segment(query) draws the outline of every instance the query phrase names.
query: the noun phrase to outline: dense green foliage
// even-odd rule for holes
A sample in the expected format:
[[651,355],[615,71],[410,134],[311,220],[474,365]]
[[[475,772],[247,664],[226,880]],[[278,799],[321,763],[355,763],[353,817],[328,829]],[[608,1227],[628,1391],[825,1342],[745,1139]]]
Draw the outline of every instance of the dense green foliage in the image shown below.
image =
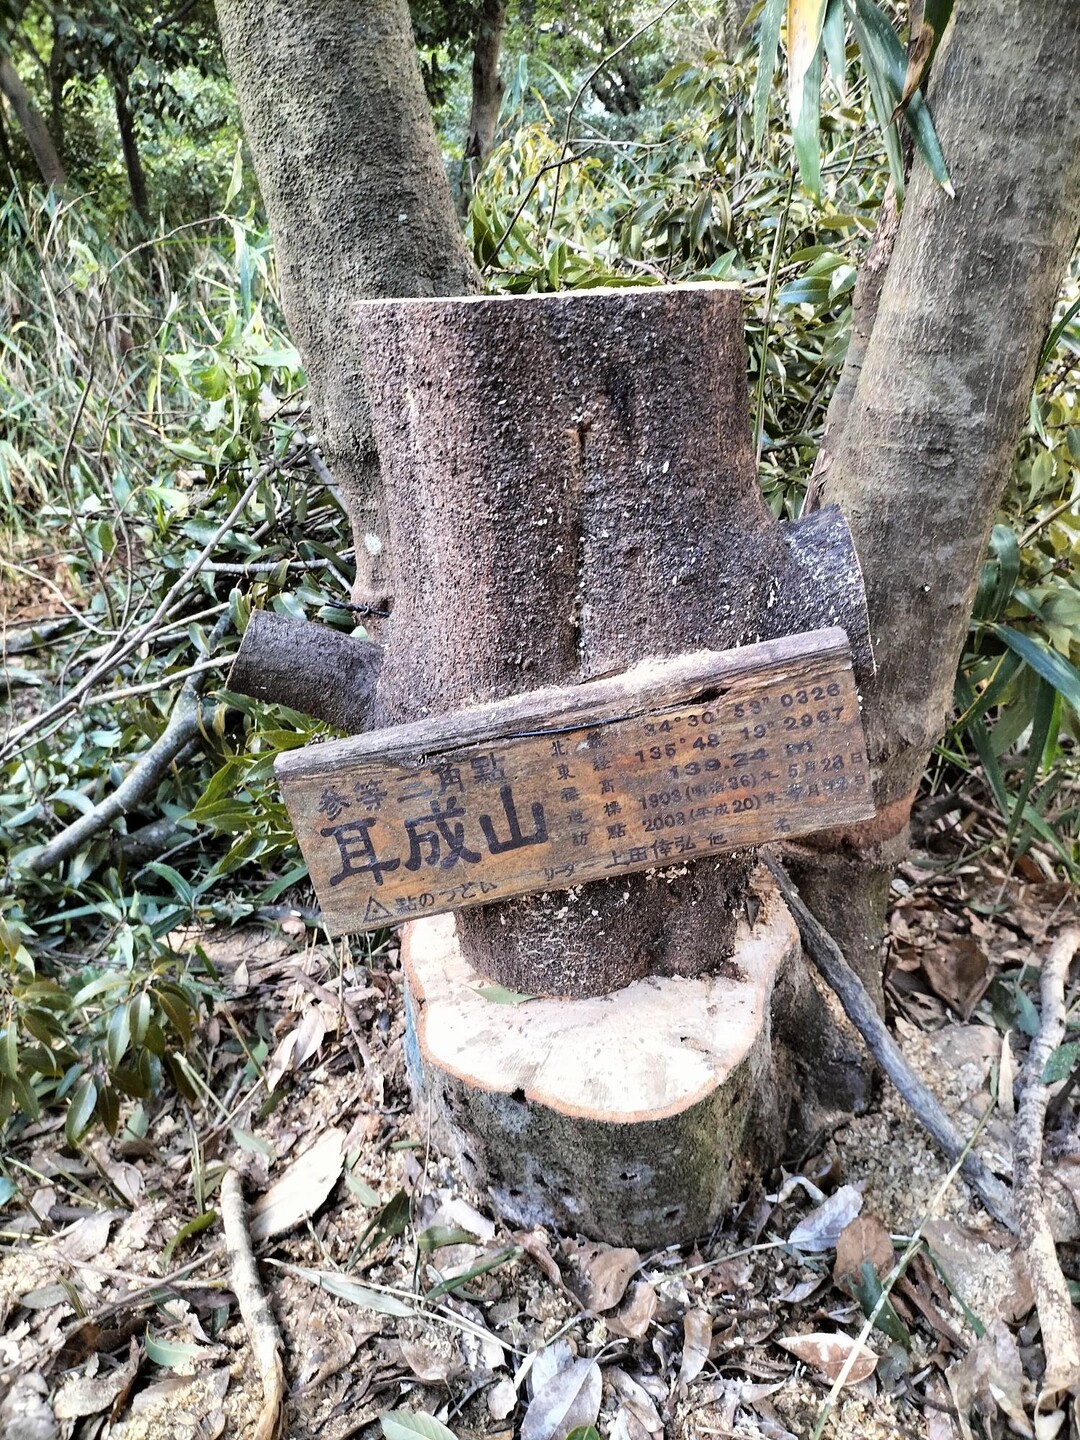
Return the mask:
[[[11,190],[0,212],[2,267],[0,366],[3,627],[51,619],[38,647],[9,657],[6,734],[0,741],[0,839],[7,854],[0,934],[0,1119],[70,1096],[69,1133],[74,1139],[97,1117],[115,1126],[122,1096],[149,1097],[165,1068],[184,1090],[194,1083],[183,1053],[214,970],[177,957],[180,932],[211,919],[232,920],[304,900],[304,872],[270,776],[275,753],[311,738],[306,718],[254,705],[221,689],[226,659],[254,606],[350,627],[351,560],[343,512],[304,436],[303,375],[277,309],[272,249],[237,147],[234,104],[208,53],[152,53],[130,5],[126,85],[140,96],[139,132],[154,216],[151,234],[131,214],[117,166],[105,35],[65,31],[54,10],[24,10],[2,44],[41,51],[40,91],[58,36],[68,48],[66,157],[74,183],[64,199],[35,189],[17,139],[11,138]],[[772,122],[754,143],[755,57],[749,45],[729,60],[703,30],[673,17],[622,57],[640,100],[627,109],[585,83],[610,37],[582,26],[568,38],[546,12],[531,51],[524,26],[511,30],[501,142],[482,173],[466,225],[489,285],[511,291],[701,279],[739,281],[746,293],[751,405],[764,490],[776,513],[798,513],[849,333],[853,280],[888,180],[888,158],[852,45],[841,87],[825,80],[818,198],[798,183],[776,75]],[[1034,845],[1071,879],[1080,873],[1076,730],[1080,698],[1080,589],[1077,582],[1080,341],[1072,282],[1047,351],[982,586],[957,688],[962,716],[935,761],[934,784],[953,784],[977,768],[1002,815],[1000,842],[1017,855]],[[199,732],[142,802],[41,877],[29,869],[39,846],[107,796],[161,733],[183,685],[202,685]],[[435,33],[447,7],[429,7],[448,157],[459,155],[469,65],[463,39]],[[616,40],[634,27],[629,5],[606,14]]]

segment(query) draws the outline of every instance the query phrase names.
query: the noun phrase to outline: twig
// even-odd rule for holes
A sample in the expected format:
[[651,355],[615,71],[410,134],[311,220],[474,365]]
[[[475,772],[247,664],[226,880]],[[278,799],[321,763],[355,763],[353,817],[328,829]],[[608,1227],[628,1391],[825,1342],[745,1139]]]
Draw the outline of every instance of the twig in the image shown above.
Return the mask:
[[1048,1059],[1063,1040],[1065,1029],[1065,980],[1073,956],[1080,947],[1080,925],[1072,925],[1060,934],[1043,964],[1040,984],[1041,1016],[1039,1032],[1032,1041],[1021,1075],[1021,1092],[1013,1132],[1014,1185],[1021,1240],[1024,1246],[1042,1334],[1046,1365],[1042,1381],[1042,1394],[1052,1409],[1056,1396],[1073,1388],[1080,1379],[1080,1349],[1069,1290],[1058,1260],[1048,1209],[1042,1162],[1044,1126],[1049,1096],[1043,1076]]
[[263,1382],[264,1402],[254,1432],[254,1440],[279,1440],[284,1428],[284,1382],[281,1338],[267,1299],[259,1280],[246,1219],[240,1180],[236,1172],[229,1168],[223,1178],[220,1191],[220,1205],[231,1268],[232,1287],[237,1297],[255,1360]]
[[[209,668],[203,667],[190,672],[181,690],[164,730],[113,792],[63,830],[29,861],[28,868],[33,874],[40,875],[56,867],[78,851],[80,847],[120,815],[127,813],[142,801],[157,785],[177,756],[200,732],[202,713],[201,694],[209,678]],[[231,620],[226,610],[210,633],[209,642],[213,646],[229,628]]]
[[906,1060],[884,1024],[868,994],[831,935],[809,911],[779,860],[767,856],[765,861],[797,923],[808,956],[839,999],[845,1013],[907,1105],[951,1162],[964,1155],[962,1173],[989,1213],[1013,1233],[1017,1232],[1008,1190],[977,1155],[964,1153],[968,1144]]
[[856,1344],[852,1347],[823,1404],[810,1439],[820,1440],[824,1427],[842,1389],[847,1382],[855,1362],[865,1345],[895,1285],[903,1275],[922,1242],[922,1234],[927,1221],[938,1213],[939,1205],[965,1162],[971,1158],[971,1149],[989,1118],[993,1107],[988,1106],[970,1138],[956,1157],[915,1229],[899,1259],[881,1285],[881,1292],[872,1310],[866,1317]]
[[96,706],[133,698],[166,690],[179,680],[187,680],[232,663],[233,655],[223,655],[202,660],[180,670],[163,675],[153,680],[104,692],[95,696],[87,703]]
[[567,111],[566,121],[561,149],[561,161],[557,164],[548,228],[549,235],[553,227],[557,209],[562,165],[569,162],[570,133],[575,113],[588,88],[608,65],[679,4],[682,0],[669,0],[665,5],[646,20],[623,41],[604,56],[590,72],[576,93]]

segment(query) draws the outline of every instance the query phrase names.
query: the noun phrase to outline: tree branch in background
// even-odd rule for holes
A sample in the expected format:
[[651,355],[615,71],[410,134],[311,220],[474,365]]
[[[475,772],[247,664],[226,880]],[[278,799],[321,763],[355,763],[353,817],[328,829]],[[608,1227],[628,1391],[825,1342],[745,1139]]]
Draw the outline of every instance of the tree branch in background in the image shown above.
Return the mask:
[[1063,1040],[1065,1032],[1065,981],[1073,956],[1080,947],[1080,925],[1070,926],[1059,936],[1043,964],[1041,976],[1041,1017],[1039,1033],[1032,1041],[1020,1078],[1020,1098],[1015,1119],[1013,1146],[1016,1209],[1042,1333],[1046,1364],[1042,1382],[1042,1394],[1051,1404],[1056,1396],[1075,1387],[1080,1377],[1080,1345],[1071,1297],[1056,1253],[1054,1229],[1050,1220],[1046,1179],[1042,1168],[1043,1134],[1049,1096],[1043,1076],[1047,1061]]
[[344,495],[355,538],[357,574],[351,598],[379,610],[387,608],[389,566],[384,506],[366,396],[360,378],[360,344],[353,313],[354,300],[473,293],[482,287],[461,231],[426,95],[406,0],[215,0],[223,44],[275,245],[283,308],[308,378],[314,436]]
[[57,150],[47,129],[15,67],[7,57],[0,55],[0,92],[9,102],[29,145],[46,185],[60,189],[66,185],[66,175]]
[[[785,868],[772,856],[764,859],[798,925],[807,954],[839,1000],[847,1016],[906,1104],[951,1162],[963,1154],[968,1142],[957,1130],[923,1082],[917,1076],[888,1031],[871,998],[836,943],[803,902]],[[968,1153],[960,1170],[989,1213],[1015,1234],[1016,1225],[1007,1188],[993,1175],[978,1156]]]

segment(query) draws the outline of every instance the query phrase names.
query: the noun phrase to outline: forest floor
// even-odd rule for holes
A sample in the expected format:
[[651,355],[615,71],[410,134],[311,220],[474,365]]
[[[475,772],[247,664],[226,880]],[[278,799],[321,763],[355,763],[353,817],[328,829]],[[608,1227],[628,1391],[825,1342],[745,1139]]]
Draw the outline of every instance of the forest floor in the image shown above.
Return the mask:
[[[1025,1259],[1013,1238],[988,1218],[887,1085],[872,1112],[849,1122],[797,1168],[770,1176],[706,1242],[640,1254],[547,1233],[510,1231],[426,1144],[424,1116],[411,1111],[403,1058],[402,982],[393,941],[373,950],[331,945],[294,917],[278,928],[188,931],[180,943],[207,956],[221,976],[221,994],[197,1046],[205,1101],[190,1106],[174,1093],[126,1117],[115,1140],[95,1134],[77,1150],[65,1146],[61,1116],[25,1127],[6,1158],[22,1189],[0,1216],[0,1394],[0,1435],[13,1440],[256,1436],[264,1389],[235,1297],[216,1190],[227,1163],[243,1175],[251,1239],[285,1352],[285,1437],[376,1437],[385,1411],[427,1411],[460,1436],[565,1436],[568,1418],[622,1440],[717,1436],[810,1437],[825,1410],[824,1436],[967,1438],[973,1408],[985,1434],[1068,1435],[1070,1419],[1031,1415],[1042,1359]],[[1002,1094],[980,1134],[979,1151],[999,1174],[1010,1173],[1009,1075],[1019,1067],[1017,1031],[1007,1034],[1010,990],[1039,963],[1071,904],[1067,890],[1032,862],[1007,874],[985,856],[927,869],[917,857],[898,877],[890,926],[892,1027],[908,1058],[966,1134]],[[924,1237],[872,1333],[831,1409],[826,1399],[887,1271],[917,1226]],[[1070,1127],[1048,1134],[1050,1164],[1080,1205],[1080,1142]],[[268,1060],[246,1064],[232,1037],[268,1041]],[[1078,1249],[1063,1248],[1064,1270],[1076,1281]]]

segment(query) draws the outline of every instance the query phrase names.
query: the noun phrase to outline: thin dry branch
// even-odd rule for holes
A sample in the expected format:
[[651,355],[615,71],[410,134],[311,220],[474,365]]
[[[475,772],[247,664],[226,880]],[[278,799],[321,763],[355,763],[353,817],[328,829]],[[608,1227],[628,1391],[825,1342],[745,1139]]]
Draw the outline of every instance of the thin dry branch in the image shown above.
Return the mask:
[[195,558],[172,585],[151,616],[126,639],[118,639],[81,679],[60,700],[15,728],[0,745],[0,760],[18,752],[24,741],[58,717],[65,715],[77,705],[89,691],[154,633],[162,620],[169,616],[174,605],[198,574],[222,538],[240,517],[259,485],[273,473],[289,467],[305,457],[306,451],[294,445],[282,457],[266,462],[254,475],[232,509]]
[[[782,864],[774,857],[766,856],[767,865],[797,923],[808,956],[839,999],[845,1013],[907,1105],[952,1163],[965,1152],[968,1142],[953,1125],[927,1087],[914,1072],[887,1029],[864,986],[850,966],[835,940],[806,907]],[[1008,1189],[975,1154],[967,1153],[960,1172],[991,1215],[1015,1234],[1017,1229]]]
[[225,1172],[220,1191],[220,1205],[231,1269],[231,1283],[238,1300],[252,1350],[263,1383],[264,1401],[254,1432],[254,1440],[279,1440],[284,1428],[284,1381],[281,1337],[258,1276],[247,1223],[240,1179],[236,1172],[230,1169]]
[[1013,1132],[1014,1185],[1021,1238],[1024,1244],[1042,1335],[1046,1364],[1042,1382],[1042,1395],[1051,1406],[1056,1397],[1080,1385],[1080,1344],[1069,1290],[1058,1260],[1047,1200],[1047,1189],[1042,1164],[1044,1127],[1049,1097],[1043,1076],[1048,1059],[1062,1042],[1066,1027],[1065,981],[1073,956],[1080,947],[1080,925],[1071,925],[1059,935],[1043,964],[1040,983],[1041,1015],[1039,1034],[1032,1041],[1021,1075],[1020,1096]]

